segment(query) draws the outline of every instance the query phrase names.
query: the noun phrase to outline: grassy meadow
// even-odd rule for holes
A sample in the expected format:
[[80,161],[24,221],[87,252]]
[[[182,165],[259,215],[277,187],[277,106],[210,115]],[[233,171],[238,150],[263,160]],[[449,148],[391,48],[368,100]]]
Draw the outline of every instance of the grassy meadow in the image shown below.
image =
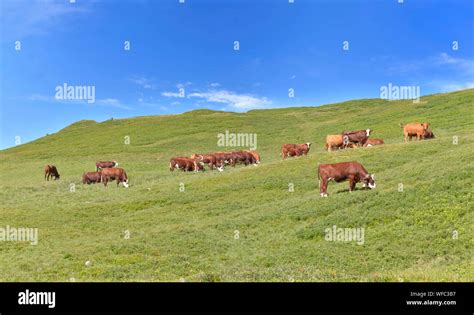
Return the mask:
[[[39,240],[37,246],[26,242],[0,242],[0,281],[474,281],[473,239],[474,109],[474,89],[422,97],[420,102],[367,99],[316,107],[253,110],[246,113],[234,113],[199,110],[177,115],[153,116],[98,122],[80,121],[58,132],[26,144],[0,151],[0,226],[39,228]],[[223,172],[186,173],[169,171],[169,157],[196,153],[238,149],[217,147],[217,134],[227,131],[237,133],[256,133],[262,162],[258,167],[248,166],[227,167]],[[371,190],[358,189],[350,195],[347,183],[329,183],[328,198],[320,198],[316,171],[318,163],[332,163],[359,160],[376,178],[377,189]],[[97,185],[81,185],[82,172],[95,170],[95,160],[116,159],[128,173],[131,188]],[[372,137],[385,139],[384,146],[324,152],[325,135],[367,128],[373,129]],[[362,246],[352,242],[330,242],[325,240],[325,229],[333,226],[365,228],[365,241]],[[400,123],[430,121],[435,139],[404,144]],[[309,155],[282,161],[279,155],[281,143],[313,142]],[[47,163],[56,164],[61,175],[60,181],[43,181],[43,167]],[[128,136],[131,144],[123,143]]]

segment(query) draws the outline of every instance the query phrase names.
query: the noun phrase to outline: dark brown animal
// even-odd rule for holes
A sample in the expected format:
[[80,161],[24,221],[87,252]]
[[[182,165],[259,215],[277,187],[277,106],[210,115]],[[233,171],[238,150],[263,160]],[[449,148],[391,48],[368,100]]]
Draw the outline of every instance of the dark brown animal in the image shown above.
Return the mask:
[[97,161],[96,164],[96,171],[99,171],[101,169],[108,168],[112,168],[118,166],[118,163],[115,161]]
[[435,137],[432,131],[428,128],[425,131],[425,132],[423,136],[424,139],[430,139],[435,138]]
[[260,155],[257,151],[253,150],[248,150],[244,151],[250,153],[253,157],[254,161],[254,165],[256,166],[261,163],[260,162],[261,160]]
[[310,149],[311,143],[305,143],[303,144],[283,144],[281,148],[281,155],[283,160],[284,160],[289,156],[296,156],[307,155]]
[[49,181],[49,179],[54,177],[54,180],[56,180],[60,179],[60,174],[59,174],[57,169],[56,166],[52,165],[46,165],[44,169],[44,178]]
[[367,130],[350,131],[346,131],[342,133],[343,145],[344,149],[348,147],[350,143],[353,143],[359,145],[364,145],[367,141],[372,131],[371,129],[365,129]]
[[368,173],[364,167],[359,163],[354,161],[352,162],[347,162],[331,164],[320,164],[318,167],[318,178],[320,182],[320,193],[321,197],[328,197],[327,188],[328,182],[332,180],[336,182],[349,181],[349,191],[351,192],[354,190],[356,183],[361,182],[363,183],[364,187],[368,187],[373,190],[376,187],[374,179],[374,174]]
[[368,138],[364,146],[369,146],[380,145],[384,144],[384,143],[383,139],[375,138]]
[[102,173],[100,172],[84,172],[82,176],[82,180],[83,184],[101,183],[101,179]]
[[109,181],[113,181],[116,180],[117,182],[117,188],[121,182],[125,186],[123,187],[128,188],[129,186],[129,181],[126,173],[124,169],[120,168],[106,168],[101,171],[101,180],[103,183],[105,187]]
[[412,137],[416,137],[417,140],[423,139],[426,131],[429,127],[429,123],[410,123],[403,126],[400,122],[400,126],[403,130],[404,136],[404,142],[406,143],[409,138],[411,140]]

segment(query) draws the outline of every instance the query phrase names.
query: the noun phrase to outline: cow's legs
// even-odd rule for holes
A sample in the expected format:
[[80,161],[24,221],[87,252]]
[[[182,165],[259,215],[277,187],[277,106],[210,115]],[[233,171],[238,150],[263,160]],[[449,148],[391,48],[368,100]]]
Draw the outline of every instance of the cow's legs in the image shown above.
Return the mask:
[[327,194],[327,188],[328,180],[324,178],[321,178],[320,183],[320,193],[321,197],[325,197],[329,196]]
[[354,190],[356,182],[355,184],[355,182],[354,178],[350,177],[352,178],[349,178],[349,192],[352,192]]

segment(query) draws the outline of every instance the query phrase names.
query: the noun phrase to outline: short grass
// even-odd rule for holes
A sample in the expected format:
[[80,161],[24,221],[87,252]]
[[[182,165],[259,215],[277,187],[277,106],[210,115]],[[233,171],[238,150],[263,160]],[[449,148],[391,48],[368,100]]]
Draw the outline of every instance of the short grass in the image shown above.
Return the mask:
[[[36,246],[20,242],[0,242],[0,281],[112,281],[473,281],[473,215],[474,89],[423,97],[419,104],[407,101],[360,100],[318,107],[257,110],[246,113],[231,113],[200,110],[179,115],[142,117],[101,122],[80,121],[56,133],[33,142],[0,152],[0,227],[35,227],[39,229],[39,242]],[[217,150],[217,134],[225,131],[257,134],[262,160],[261,166],[227,168],[224,172],[186,173],[168,171],[169,157]],[[329,185],[329,198],[319,198],[316,169],[318,163],[330,163],[357,160],[376,175],[377,189],[370,191],[359,189],[350,195],[347,183]],[[81,184],[81,172],[94,169],[96,159],[115,159],[127,170],[131,184],[130,189]],[[347,130],[373,128],[373,137],[383,138],[387,145],[328,153],[323,150],[325,136]],[[399,123],[429,121],[437,139],[404,144]],[[324,229],[333,227],[364,227],[365,244],[325,241]],[[314,143],[308,156],[281,161],[279,154],[281,143],[300,143],[309,141]],[[61,174],[61,181],[43,181],[43,166],[54,162]],[[124,136],[129,136],[131,143],[124,145]],[[70,192],[70,183],[75,183],[75,192]],[[289,191],[289,183],[294,184],[294,192]],[[130,231],[130,239],[124,238],[126,231]],[[182,182],[186,191],[178,191]],[[453,144],[453,137],[457,137],[459,144]],[[404,192],[397,191],[401,182]]]

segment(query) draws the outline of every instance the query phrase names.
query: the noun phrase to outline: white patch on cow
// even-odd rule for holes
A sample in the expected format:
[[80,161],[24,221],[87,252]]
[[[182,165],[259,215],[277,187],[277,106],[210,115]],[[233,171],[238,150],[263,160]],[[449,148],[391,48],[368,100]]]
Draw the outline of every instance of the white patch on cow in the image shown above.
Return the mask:
[[363,183],[363,186],[364,188],[368,186],[367,185],[366,183]]
[[369,144],[368,143],[367,147],[371,147],[373,145]]
[[217,168],[219,172],[222,172],[223,170],[223,166]]
[[330,178],[329,176],[328,181],[333,180],[335,179],[331,177]]
[[370,135],[371,129],[366,129],[366,132],[368,138]]
[[119,165],[118,162],[114,161],[115,166],[118,166]]
[[370,189],[374,189],[376,186],[375,182],[374,184],[369,183],[368,185]]
[[311,144],[312,143],[306,143],[306,145],[308,146],[308,150],[310,148]]
[[127,188],[129,187],[128,180],[127,178],[127,180],[123,182],[124,187]]
[[375,177],[374,179],[375,174],[371,174],[370,177],[371,175],[372,180],[375,180]]

